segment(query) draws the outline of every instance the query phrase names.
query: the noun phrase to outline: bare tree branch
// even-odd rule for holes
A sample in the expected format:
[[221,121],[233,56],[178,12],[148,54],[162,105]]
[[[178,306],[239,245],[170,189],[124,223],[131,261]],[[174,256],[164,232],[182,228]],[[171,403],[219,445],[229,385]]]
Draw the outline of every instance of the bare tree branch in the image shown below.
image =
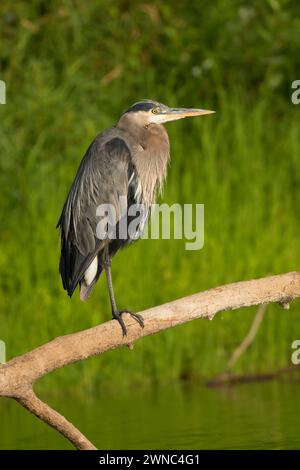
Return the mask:
[[237,361],[240,357],[252,343],[256,335],[260,325],[264,317],[266,309],[266,304],[261,304],[258,309],[257,314],[256,314],[249,330],[247,334],[240,344],[236,348],[233,353],[229,361],[228,360],[227,370],[231,370],[234,366]]
[[[207,385],[212,386],[220,385],[228,383],[237,379],[232,374],[232,370],[240,357],[248,348],[251,345],[255,338],[261,323],[265,315],[267,304],[264,303],[259,305],[257,312],[253,320],[249,330],[246,335],[243,339],[234,350],[228,361],[224,371],[218,374],[215,378],[208,380]],[[242,381],[243,380],[243,376],[238,378]],[[249,379],[250,381],[252,376],[251,375]]]
[[36,396],[32,389],[28,394],[16,399],[21,405],[50,426],[54,428],[67,438],[78,450],[96,450],[96,448],[76,427],[63,416],[54,410]]
[[19,403],[43,421],[54,428],[62,434],[79,449],[95,449],[94,445],[90,442],[68,421],[61,415],[37,398],[33,391],[33,384],[41,377],[57,369],[67,365],[124,345],[131,346],[134,341],[138,339],[198,318],[205,318],[212,319],[217,312],[267,303],[276,302],[285,307],[294,299],[300,297],[300,272],[292,272],[286,274],[230,284],[212,289],[164,304],[141,312],[145,321],[144,330],[128,316],[125,320],[128,332],[128,336],[124,339],[118,323],[112,320],[90,329],[57,338],[0,366],[0,395],[16,399]]

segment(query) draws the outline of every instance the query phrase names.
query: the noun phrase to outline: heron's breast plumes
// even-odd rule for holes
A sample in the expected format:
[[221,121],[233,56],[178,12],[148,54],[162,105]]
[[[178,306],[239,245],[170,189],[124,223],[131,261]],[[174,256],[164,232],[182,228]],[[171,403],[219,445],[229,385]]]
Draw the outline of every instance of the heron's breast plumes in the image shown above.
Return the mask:
[[149,206],[155,202],[155,198],[157,193],[162,191],[164,182],[166,177],[169,158],[169,141],[167,133],[163,126],[151,125],[145,132],[139,150],[133,153],[133,160],[137,173],[137,186],[135,198],[137,202]]

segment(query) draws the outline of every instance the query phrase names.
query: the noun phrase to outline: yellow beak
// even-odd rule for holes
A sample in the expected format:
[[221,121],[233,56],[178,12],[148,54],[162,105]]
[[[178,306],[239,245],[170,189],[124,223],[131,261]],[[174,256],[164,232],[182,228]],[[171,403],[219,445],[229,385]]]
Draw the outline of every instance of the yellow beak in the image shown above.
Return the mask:
[[209,110],[200,109],[188,108],[169,108],[169,109],[159,114],[161,118],[161,122],[166,122],[180,119],[188,117],[191,117],[210,114],[215,113],[215,111]]

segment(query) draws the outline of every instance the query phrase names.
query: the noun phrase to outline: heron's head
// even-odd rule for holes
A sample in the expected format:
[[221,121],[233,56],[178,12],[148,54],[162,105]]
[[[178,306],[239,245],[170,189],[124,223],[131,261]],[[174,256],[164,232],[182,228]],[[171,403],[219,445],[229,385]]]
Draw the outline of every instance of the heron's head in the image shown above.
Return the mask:
[[155,101],[149,100],[143,100],[134,104],[122,115],[138,124],[143,126],[148,125],[152,123],[157,124],[162,124],[167,122],[189,117],[199,116],[214,113],[214,111],[192,108],[171,108],[161,103]]

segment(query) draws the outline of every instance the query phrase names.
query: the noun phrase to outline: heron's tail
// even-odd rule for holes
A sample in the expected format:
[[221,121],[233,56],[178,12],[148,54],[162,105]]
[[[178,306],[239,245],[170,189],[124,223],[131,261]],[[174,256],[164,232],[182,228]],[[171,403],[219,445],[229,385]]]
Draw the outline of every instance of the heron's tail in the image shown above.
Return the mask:
[[97,272],[91,283],[88,284],[85,276],[79,281],[80,291],[80,298],[82,301],[86,301],[90,295],[96,284],[101,274],[103,269],[101,265],[99,264]]
[[[59,268],[62,280],[63,286],[70,298],[79,283],[80,285],[84,277],[90,293],[92,289],[92,284],[94,285],[101,273],[102,269],[99,263],[96,262],[96,268],[91,278],[91,271],[89,271],[90,265],[92,265],[94,260],[97,261],[97,254],[99,251],[101,240],[95,247],[95,251],[87,254],[82,254],[74,243],[70,240],[70,236],[66,238],[62,229],[61,236],[61,252]],[[89,272],[87,277],[85,275]]]

